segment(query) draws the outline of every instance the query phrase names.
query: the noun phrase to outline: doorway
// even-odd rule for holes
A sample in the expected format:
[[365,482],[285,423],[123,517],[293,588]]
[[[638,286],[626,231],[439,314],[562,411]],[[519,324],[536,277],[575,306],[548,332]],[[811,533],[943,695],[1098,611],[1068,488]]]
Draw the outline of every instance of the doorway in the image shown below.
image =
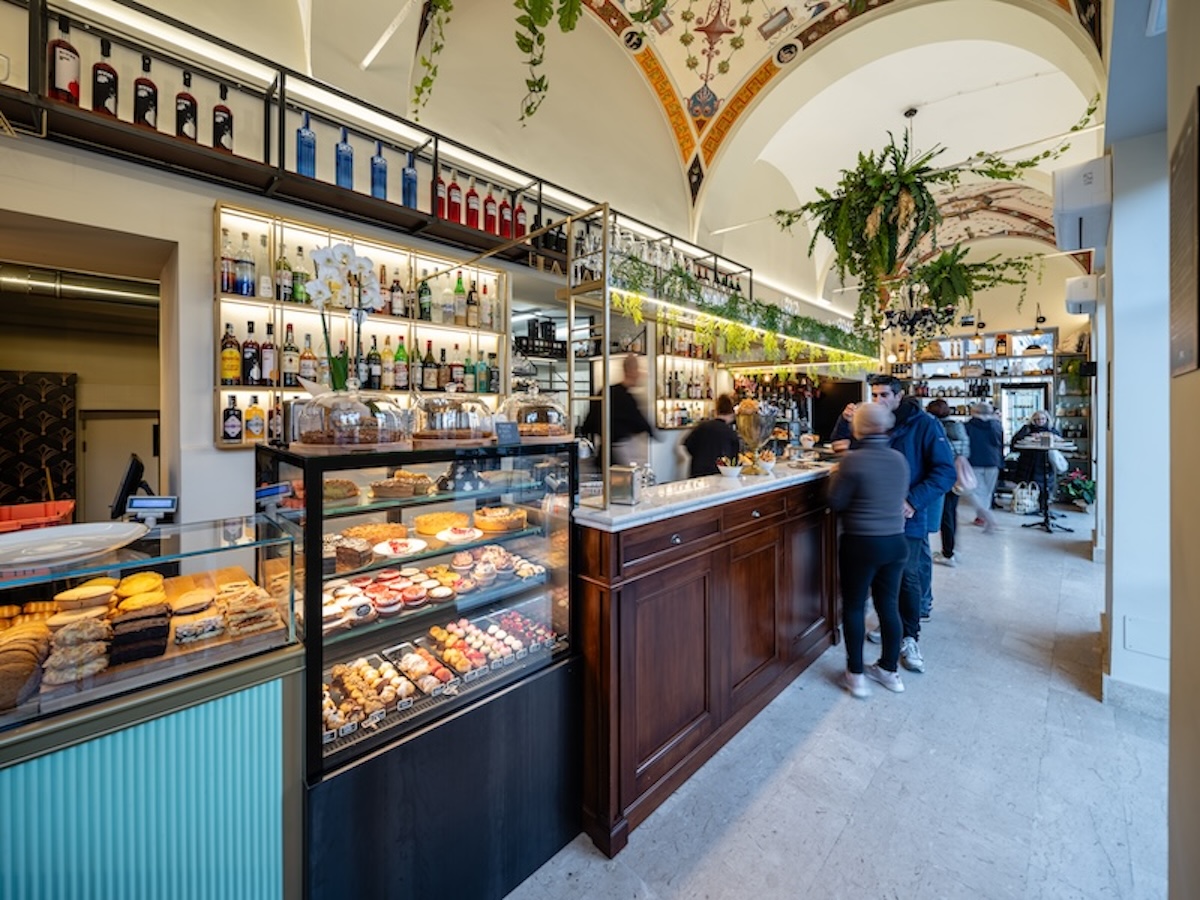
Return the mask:
[[86,410],[81,413],[81,445],[82,479],[76,522],[102,522],[111,519],[110,506],[128,465],[131,453],[135,453],[145,464],[144,480],[155,494],[159,493],[160,473],[159,444],[159,416],[157,410]]

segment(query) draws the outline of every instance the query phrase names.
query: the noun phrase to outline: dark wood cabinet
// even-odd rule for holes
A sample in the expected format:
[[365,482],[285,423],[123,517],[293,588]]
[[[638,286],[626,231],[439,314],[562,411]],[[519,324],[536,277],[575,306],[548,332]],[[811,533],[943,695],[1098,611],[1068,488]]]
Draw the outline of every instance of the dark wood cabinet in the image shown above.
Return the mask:
[[583,827],[602,851],[612,857],[626,845],[628,834],[836,639],[833,517],[826,508],[824,477],[612,533],[577,524],[576,593],[583,615],[584,694]]

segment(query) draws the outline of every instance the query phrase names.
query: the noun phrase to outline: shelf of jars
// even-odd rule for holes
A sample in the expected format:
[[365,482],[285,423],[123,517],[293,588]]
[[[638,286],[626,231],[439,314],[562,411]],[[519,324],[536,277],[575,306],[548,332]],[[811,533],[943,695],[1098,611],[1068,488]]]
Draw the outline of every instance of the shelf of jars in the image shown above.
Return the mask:
[[[368,239],[238,207],[218,204],[213,217],[218,254],[214,260],[215,444],[222,449],[247,448],[264,441],[284,440],[288,404],[308,397],[303,380],[327,387],[332,383],[329,350],[348,359],[349,373],[358,377],[364,389],[392,395],[401,408],[412,407],[412,392],[445,392],[475,398],[494,411],[505,388],[508,353],[508,280],[501,270],[460,263],[447,257]],[[381,309],[363,313],[330,302],[323,309],[311,302],[306,285],[315,276],[312,251],[341,244],[370,261],[371,271],[379,280]]]

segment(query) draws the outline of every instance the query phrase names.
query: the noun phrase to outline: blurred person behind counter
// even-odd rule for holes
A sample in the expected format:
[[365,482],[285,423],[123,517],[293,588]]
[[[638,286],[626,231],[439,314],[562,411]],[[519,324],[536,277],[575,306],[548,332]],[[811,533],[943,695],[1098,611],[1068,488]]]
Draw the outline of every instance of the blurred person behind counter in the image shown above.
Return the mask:
[[721,457],[737,458],[740,448],[740,440],[733,426],[735,411],[733,397],[726,392],[717,396],[715,417],[698,423],[688,435],[683,444],[690,456],[689,478],[718,474],[717,460]]

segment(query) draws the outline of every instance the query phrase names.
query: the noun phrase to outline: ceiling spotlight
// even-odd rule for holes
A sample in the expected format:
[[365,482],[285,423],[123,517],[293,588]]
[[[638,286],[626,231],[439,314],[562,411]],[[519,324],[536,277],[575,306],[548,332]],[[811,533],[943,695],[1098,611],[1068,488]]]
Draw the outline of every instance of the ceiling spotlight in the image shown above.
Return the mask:
[[894,365],[898,360],[897,355],[893,352],[889,352],[886,357],[886,360],[889,365]]

